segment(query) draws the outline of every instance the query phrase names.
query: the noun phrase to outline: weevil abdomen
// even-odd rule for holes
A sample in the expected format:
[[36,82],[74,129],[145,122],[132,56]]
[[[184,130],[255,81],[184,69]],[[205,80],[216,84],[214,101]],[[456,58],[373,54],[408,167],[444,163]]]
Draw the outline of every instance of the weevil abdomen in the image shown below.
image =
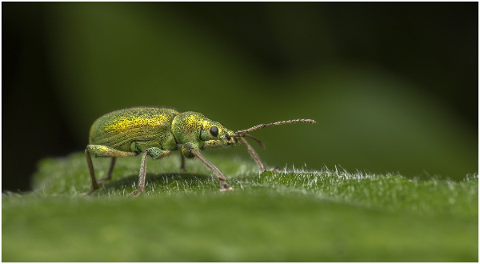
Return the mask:
[[176,149],[176,142],[171,130],[171,124],[174,118],[179,112],[173,109],[152,107],[135,107],[133,108],[123,109],[111,112],[102,116],[95,121],[90,129],[89,144],[107,146],[121,151],[136,152],[143,151],[143,148],[138,150],[138,146],[157,147],[164,149],[172,150]]

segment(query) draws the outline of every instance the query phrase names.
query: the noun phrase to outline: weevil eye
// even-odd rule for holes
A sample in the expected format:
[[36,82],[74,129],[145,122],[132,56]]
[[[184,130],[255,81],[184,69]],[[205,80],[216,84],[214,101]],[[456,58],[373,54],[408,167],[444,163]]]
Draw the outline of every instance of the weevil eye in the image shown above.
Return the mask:
[[218,128],[216,126],[212,126],[210,129],[210,133],[212,136],[217,137],[218,135]]

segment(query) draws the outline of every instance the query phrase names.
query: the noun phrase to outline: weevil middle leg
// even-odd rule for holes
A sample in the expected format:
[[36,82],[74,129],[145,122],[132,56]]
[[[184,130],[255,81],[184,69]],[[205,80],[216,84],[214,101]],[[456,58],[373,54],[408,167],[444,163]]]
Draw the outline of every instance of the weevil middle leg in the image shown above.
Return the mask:
[[147,156],[151,156],[153,160],[154,159],[159,159],[167,156],[170,155],[171,151],[167,150],[163,150],[159,148],[155,147],[152,147],[145,150],[143,155],[142,158],[140,170],[139,174],[138,189],[137,189],[129,195],[136,196],[139,194],[144,191],[145,187],[146,175],[146,160]]
[[185,171],[185,158],[180,152],[181,163],[180,167],[180,171],[183,172]]

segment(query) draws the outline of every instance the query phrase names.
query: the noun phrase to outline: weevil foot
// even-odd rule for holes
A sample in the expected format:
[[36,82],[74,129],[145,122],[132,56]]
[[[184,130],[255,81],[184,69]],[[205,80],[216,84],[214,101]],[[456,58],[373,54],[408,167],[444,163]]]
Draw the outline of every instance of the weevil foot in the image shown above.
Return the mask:
[[[275,168],[271,168],[267,171],[269,171],[272,172],[277,173],[282,172],[279,167],[273,167]],[[266,170],[264,171],[262,172],[265,172],[266,171],[268,170]]]
[[128,196],[130,196],[135,197],[139,195],[139,194],[143,192],[142,190],[138,189],[134,191]]
[[223,183],[222,182],[220,191],[224,192],[233,190],[234,189],[225,183]]
[[97,182],[97,184],[101,184],[111,179],[107,178],[101,178],[103,179],[99,179]]
[[84,197],[89,196],[91,195],[91,194],[97,190],[98,189],[92,189],[86,193],[83,193],[82,196],[86,196]]

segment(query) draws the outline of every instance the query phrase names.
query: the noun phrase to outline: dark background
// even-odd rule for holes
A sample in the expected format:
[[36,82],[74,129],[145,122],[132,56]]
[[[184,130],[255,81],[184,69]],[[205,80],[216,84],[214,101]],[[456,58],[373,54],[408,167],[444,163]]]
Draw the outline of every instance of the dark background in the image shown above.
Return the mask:
[[[45,157],[61,157],[86,148],[90,124],[102,114],[120,108],[141,105],[163,105],[175,107],[181,111],[198,111],[234,130],[247,128],[257,124],[295,118],[315,118],[320,125],[296,124],[253,132],[266,143],[267,148],[258,153],[271,166],[313,169],[342,167],[352,172],[358,170],[376,173],[399,173],[408,177],[446,177],[458,180],[478,171],[478,3],[2,3],[2,191],[28,190],[38,160]],[[218,153],[249,156],[241,147]]]

